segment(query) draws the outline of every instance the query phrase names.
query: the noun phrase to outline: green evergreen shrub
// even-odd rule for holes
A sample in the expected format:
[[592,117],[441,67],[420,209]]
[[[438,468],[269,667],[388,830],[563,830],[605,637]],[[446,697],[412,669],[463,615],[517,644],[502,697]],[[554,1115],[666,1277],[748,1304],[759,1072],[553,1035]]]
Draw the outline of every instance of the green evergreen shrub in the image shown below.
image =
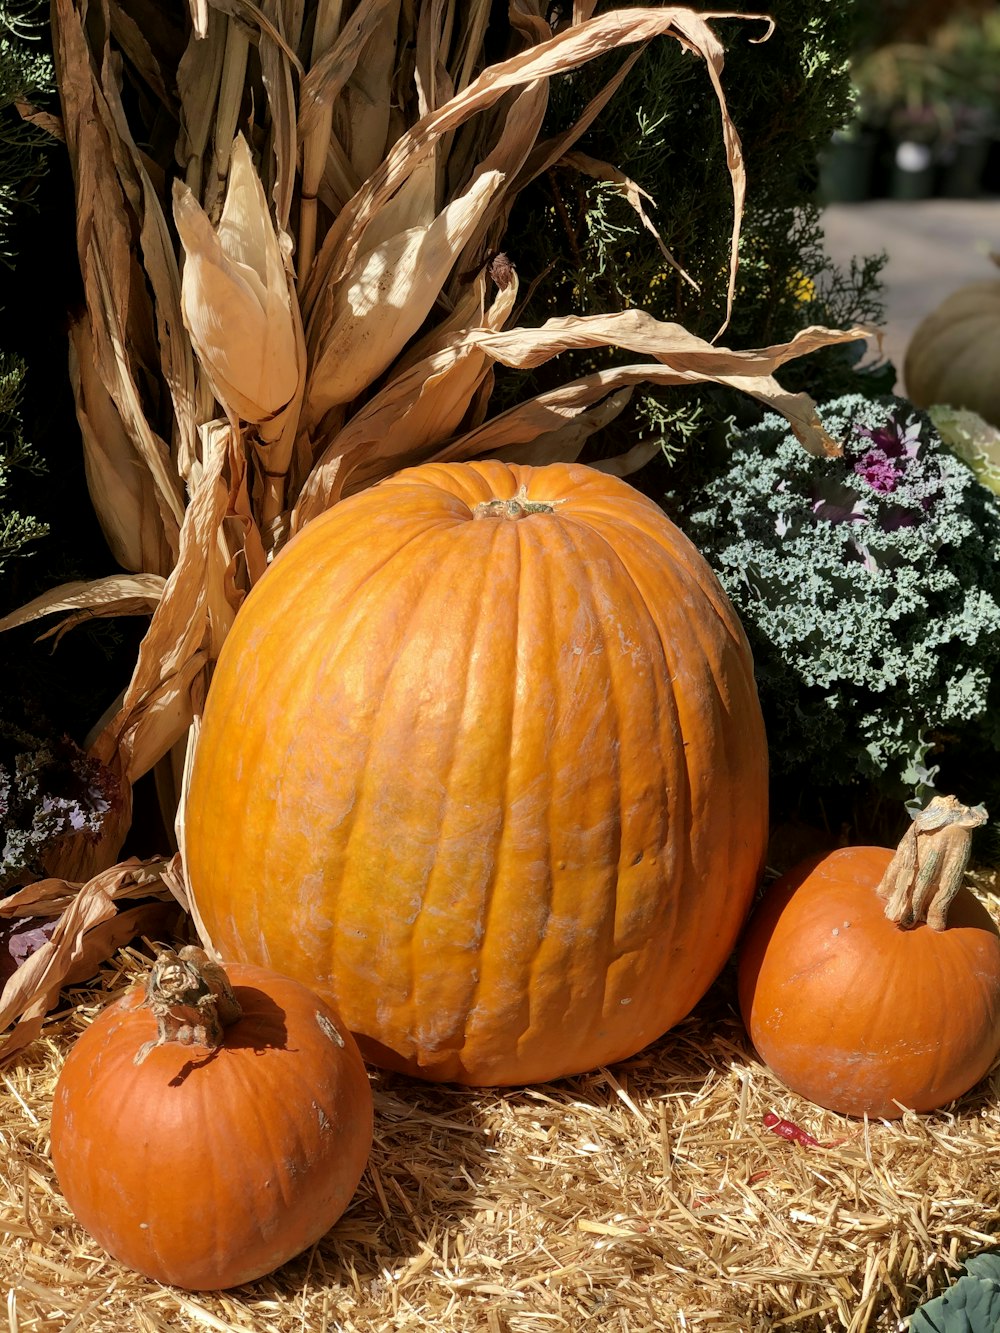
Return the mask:
[[[653,198],[646,208],[674,259],[698,283],[698,291],[670,267],[617,186],[579,174],[573,167],[553,167],[520,196],[503,243],[529,295],[526,314],[531,322],[574,311],[598,313],[637,304],[706,338],[714,337],[724,318],[732,207],[717,105],[701,62],[672,43],[651,43],[579,146],[593,158],[616,164]],[[741,349],[783,341],[810,323],[841,327],[856,321],[876,322],[882,317],[880,271],[886,256],[863,258],[844,271],[825,252],[820,209],[814,198],[819,151],[852,113],[850,57],[868,12],[862,0],[829,0],[806,6],[790,0],[765,7],[777,26],[767,43],[754,43],[764,30],[759,20],[725,19],[712,24],[727,48],[722,84],[743,145],[748,185],[735,309],[721,343]],[[638,391],[630,407],[609,430],[615,452],[644,435],[657,434],[669,455],[712,434],[733,411],[745,414],[748,406],[722,391],[702,388]],[[858,380],[856,365],[863,344],[819,352],[783,369],[782,383],[822,400],[869,384],[875,393],[892,388],[893,371]],[[571,123],[618,66],[601,59],[553,85],[548,127],[553,133]],[[502,393],[513,398],[521,394],[520,378],[505,372]],[[596,356],[579,354],[580,374],[598,364]],[[733,10],[758,13],[761,7],[740,3]],[[533,382],[545,383],[545,370],[533,373]]]
[[19,401],[24,375],[24,367],[21,361],[0,351],[0,581],[9,560],[27,552],[31,543],[46,534],[47,528],[35,518],[21,513],[12,505],[11,497],[13,477],[19,472],[37,472],[41,466],[38,456],[25,441],[19,411]]
[[[29,200],[41,166],[42,136],[21,118],[15,107],[17,101],[51,89],[52,71],[51,61],[38,45],[39,28],[46,11],[40,0],[18,3],[0,0],[0,266],[12,264],[10,244],[11,224],[17,207]],[[36,472],[41,465],[38,456],[25,440],[19,408],[24,375],[24,361],[0,347],[0,580],[8,561],[46,533],[45,524],[18,511],[15,493],[17,477],[27,471]],[[0,305],[0,321],[13,320],[15,312]]]
[[40,170],[45,137],[19,115],[15,104],[52,92],[53,71],[51,57],[42,42],[48,7],[43,0],[0,0],[0,257],[9,261],[11,257],[8,247],[10,222],[17,209],[31,196],[32,184]]
[[[106,550],[89,505],[79,503],[84,484],[66,362],[65,334],[58,327],[70,303],[70,287],[59,285],[66,265],[62,254],[45,253],[52,240],[52,218],[39,207],[49,184],[50,139],[21,117],[18,101],[50,107],[55,94],[45,0],[0,0],[0,615],[57,582],[78,576]],[[107,653],[123,633],[107,621],[86,636],[99,661],[89,672],[80,652],[72,662],[55,658],[49,645],[37,645],[38,626],[7,632],[0,641],[0,891],[42,875],[46,857],[67,834],[97,836],[107,813],[120,798],[111,773],[83,753],[70,731],[80,740],[106,701]],[[72,253],[72,211],[70,207],[66,251]],[[38,267],[44,262],[47,281],[39,288]]]

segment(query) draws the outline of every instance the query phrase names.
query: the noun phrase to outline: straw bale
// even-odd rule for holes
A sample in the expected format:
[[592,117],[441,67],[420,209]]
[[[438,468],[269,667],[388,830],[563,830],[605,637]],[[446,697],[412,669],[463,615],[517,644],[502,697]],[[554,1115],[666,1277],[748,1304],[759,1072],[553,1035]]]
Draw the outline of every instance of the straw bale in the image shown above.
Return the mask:
[[[653,1046],[620,1065],[549,1085],[497,1091],[439,1087],[372,1070],[377,1127],[371,1160],[353,1204],[320,1244],[270,1277],[229,1293],[184,1293],[140,1278],[107,1257],[75,1223],[57,1189],[48,1155],[48,1119],[57,1072],[74,1036],[146,966],[143,952],[124,949],[88,988],[69,991],[38,1041],[0,1074],[0,1276],[12,1333],[214,1331],[218,1333],[369,1333],[400,1330],[475,1333],[662,1333],[666,1330],[888,1333],[920,1302],[949,1285],[964,1256],[996,1242],[1000,1201],[1000,1068],[958,1103],[936,1114],[868,1124],[823,1112],[784,1090],[754,1056],[735,1010],[733,973],[727,971],[691,1017]],[[790,1143],[763,1127],[769,1110],[802,1126],[825,1146]]]

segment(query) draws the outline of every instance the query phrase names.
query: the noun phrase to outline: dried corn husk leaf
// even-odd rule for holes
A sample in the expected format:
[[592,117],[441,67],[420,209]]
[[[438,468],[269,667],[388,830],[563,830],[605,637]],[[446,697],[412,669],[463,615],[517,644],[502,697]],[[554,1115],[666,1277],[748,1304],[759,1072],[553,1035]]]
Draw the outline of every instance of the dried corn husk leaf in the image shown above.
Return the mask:
[[485,455],[493,456],[516,445],[520,461],[534,462],[532,451],[522,447],[539,441],[541,457],[550,458],[549,436],[620,388],[646,383],[662,385],[713,382],[736,388],[784,415],[806,450],[818,455],[833,455],[843,451],[822,427],[811,399],[805,394],[788,394],[773,377],[773,371],[786,361],[825,346],[867,338],[872,332],[861,325],[840,331],[811,327],[799,333],[789,344],[753,351],[731,351],[712,346],[676,325],[662,323],[640,311],[626,311],[619,315],[559,318],[548,321],[538,330],[516,328],[502,333],[476,336],[477,343],[503,364],[527,369],[570,347],[613,345],[654,353],[660,364],[647,362],[608,368],[567,383],[514,407],[452,442],[437,458],[459,460]]
[[171,107],[176,99],[171,86],[172,77],[166,73],[162,64],[151,44],[140,17],[129,12],[116,0],[107,0],[111,15],[111,23],[116,41],[129,61],[141,75],[143,81],[164,106]]
[[[485,237],[475,236],[467,247],[458,271],[475,262],[476,254],[471,248],[476,245],[490,249],[491,239],[495,237],[498,243],[505,232],[510,208],[520,192],[539,175],[553,167],[587,130],[614,95],[642,54],[643,47],[639,47],[628,55],[605,85],[589,101],[575,122],[558,135],[535,144],[514,179],[507,183],[502,204],[491,221],[491,232]],[[548,93],[546,80],[539,80],[536,86],[542,89],[547,103]],[[506,123],[501,128],[501,136],[506,136]]]
[[[398,13],[398,0],[362,0],[350,21],[344,25],[341,0],[320,0],[314,20],[311,67],[301,82],[298,132],[302,153],[302,174],[298,253],[299,270],[304,276],[312,266],[317,234],[317,202],[328,160],[334,119],[334,102],[355,69],[368,40],[376,30],[380,18],[394,5]],[[354,174],[349,152],[338,142],[346,170]]]
[[172,876],[169,882],[176,898],[192,916],[198,937],[210,952],[215,952],[210,935],[200,914],[195,897],[189,892],[184,869],[186,864],[185,841],[185,813],[193,763],[200,735],[201,717],[196,716],[188,733],[174,826],[178,852],[172,863]]
[[[293,77],[293,67],[302,73],[302,66],[297,60],[293,63],[277,43],[265,34],[258,45],[262,80],[267,95],[270,118],[270,147],[274,162],[274,183],[269,193],[274,203],[276,225],[280,234],[288,231],[293,207],[297,156],[295,83]],[[283,28],[278,10],[278,26]]]
[[345,143],[352,166],[361,180],[366,179],[382,160],[385,152],[390,120],[393,80],[396,61],[400,0],[382,0],[376,20],[365,40],[353,73],[346,85],[339,109],[339,120],[349,128]]
[[[154,574],[123,574],[109,576],[89,581],[73,581],[49,590],[0,619],[0,632],[61,611],[82,613],[79,618],[141,614],[151,614],[159,603],[165,588],[164,577]],[[56,631],[49,631],[44,637]]]
[[56,140],[65,141],[65,128],[61,117],[54,115],[50,112],[43,111],[27,101],[19,98],[14,100],[14,108],[23,121],[46,133]]
[[[589,439],[617,418],[631,399],[635,385],[628,385],[611,393],[596,404],[567,417],[552,429],[531,438],[525,443],[501,445],[490,456],[511,463],[541,466],[555,462],[572,462],[578,458]],[[661,449],[658,438],[641,442],[620,457],[594,461],[590,465],[597,469],[623,476],[637,470]],[[437,461],[451,460],[455,443],[446,447]]]
[[623,196],[638,216],[644,228],[654,237],[665,260],[673,268],[696,290],[700,290],[698,284],[675,259],[665,245],[660,234],[644,208],[643,201],[655,203],[650,194],[624,173],[609,163],[598,160],[575,149],[559,158],[559,164],[572,168],[595,179],[618,186]]
[[173,467],[169,449],[149,423],[133,366],[133,349],[158,346],[144,278],[133,257],[134,217],[128,204],[128,190],[134,187],[141,195],[141,186],[133,180],[124,185],[118,169],[126,170],[127,153],[119,148],[115,123],[102,90],[97,86],[82,17],[69,0],[54,0],[56,52],[68,147],[76,183],[78,249],[93,336],[95,368],[116,406],[125,429],[151,476],[166,530],[184,514],[183,486]]
[[[488,373],[492,359],[477,346],[474,333],[500,330],[512,311],[518,293],[516,280],[496,294],[495,300],[474,329],[454,330],[454,317],[443,326],[447,332],[442,342],[440,329],[423,341],[424,354],[417,359],[408,358],[405,368],[367,402],[334,437],[313,468],[294,509],[291,523],[293,532],[344,495],[434,452],[433,446],[448,440],[465,419],[477,387]],[[485,284],[482,278],[461,309],[481,302]]]
[[[199,400],[193,350],[182,324],[180,274],[172,239],[160,201],[145,165],[146,159],[130,136],[117,85],[109,76],[104,85],[111,124],[124,151],[119,155],[118,170],[123,189],[139,221],[139,243],[144,281],[152,292],[154,305],[150,318],[155,327],[160,371],[169,393],[174,412],[171,453],[180,478],[188,478],[194,452]],[[169,525],[172,554],[176,557],[176,525]]]
[[[720,108],[734,203],[731,267],[727,300],[727,312],[733,295],[746,178],[738,134],[730,118],[720,80],[725,51],[705,20],[690,10],[667,7],[610,11],[567,29],[517,55],[493,65],[436,112],[430,112],[395,143],[383,163],[334,222],[318,254],[302,297],[307,312],[325,286],[339,283],[354,265],[368,222],[400,186],[415,165],[435,142],[478,112],[493,106],[504,94],[535,79],[550,78],[611,50],[645,42],[657,36],[669,35],[704,57]],[[712,14],[712,17],[765,22],[768,26],[762,40],[771,33],[774,23],[765,15]]]
[[306,334],[311,356],[303,417],[306,428],[315,427],[331,408],[350,402],[388,367],[427,316],[460,251],[500,183],[502,173],[486,170],[428,226],[410,228],[362,256],[346,280],[330,290],[329,299],[320,304]]
[[189,6],[194,32],[199,39],[204,39],[208,33],[210,14],[210,0],[189,0]]
[[453,86],[456,93],[462,91],[474,77],[482,50],[491,10],[490,0],[469,0],[464,4],[459,5],[460,33],[458,40],[454,44],[454,55],[449,64]]
[[120,755],[126,780],[134,783],[183,737],[195,712],[200,708],[205,691],[204,671],[229,625],[214,625],[209,614],[210,605],[230,621],[235,611],[219,584],[224,576],[218,557],[218,543],[230,496],[221,475],[235,446],[231,427],[220,422],[215,429],[204,431],[205,464],[191,495],[180,536],[180,554],[176,565],[164,586],[147,633],[140,646],[137,664],[121,705],[90,748],[100,757]]
[[175,154],[188,187],[200,198],[203,187],[205,163],[213,121],[212,111],[216,103],[225,55],[229,24],[220,12],[208,9],[206,0],[205,22],[203,30],[197,22],[187,46],[177,65],[177,87],[180,100],[179,116],[180,122]]
[[466,243],[454,270],[448,293],[454,298],[458,286],[466,281],[467,269],[474,269],[483,257],[493,254],[501,243],[506,230],[509,215],[523,178],[523,171],[541,129],[548,103],[548,89],[546,80],[537,80],[527,85],[511,102],[499,133],[499,139],[482,163],[482,170],[497,170],[503,173],[503,182]]
[[287,59],[300,68],[295,53],[288,45],[284,38],[280,26],[271,20],[265,9],[274,9],[271,0],[265,0],[265,7],[261,7],[250,0],[208,0],[212,7],[236,20],[237,24],[261,39],[268,38],[280,48]]
[[[139,933],[166,928],[177,912],[164,912],[164,904],[172,903],[173,895],[158,873],[164,863],[157,859],[142,862],[134,858],[81,884],[58,878],[42,880],[0,903],[0,917],[60,915],[50,940],[39,947],[9,978],[0,995],[0,1031],[16,1019],[20,1020],[0,1048],[0,1063],[5,1063],[37,1037],[47,1012],[55,1004],[60,988],[90,978],[104,959]],[[157,899],[120,912],[116,902],[130,898]]]
[[235,419],[256,423],[271,422],[295,397],[302,369],[298,360],[298,345],[290,293],[278,239],[246,141],[241,134],[233,146],[232,163],[221,220],[216,230],[188,187],[178,181],[174,187],[174,217],[185,254],[181,291],[182,314],[196,352],[218,398]]
[[151,571],[165,578],[176,559],[179,525],[172,514],[165,516],[158,503],[150,471],[143,466],[112,399],[96,370],[89,320],[75,320],[69,332],[70,374],[81,432],[88,489],[104,536],[117,563],[131,572]]
[[[868,330],[858,327],[842,331],[808,328],[786,345],[743,353],[715,347],[677,325],[657,321],[643,311],[631,310],[613,316],[561,317],[549,320],[539,329],[516,328],[498,333],[482,328],[467,331],[394,378],[332,438],[305,485],[293,513],[292,530],[297,530],[339,498],[423,457],[464,459],[484,454],[535,464],[578,456],[588,438],[621,410],[627,399],[616,397],[614,410],[604,401],[618,391],[644,382],[662,384],[717,382],[738,388],[785,414],[807,450],[826,455],[840,450],[822,428],[810,398],[785,393],[771,373],[787,360],[831,344],[866,337]],[[660,362],[611,368],[564,385],[517,406],[450,442],[487,358],[521,370],[537,366],[564,350],[613,345],[652,355]],[[653,457],[659,445],[650,440],[629,451],[627,457],[604,462],[604,469],[624,476]],[[514,287],[499,294],[495,307],[507,311]],[[443,446],[439,454],[431,450],[435,440]]]
[[677,324],[659,320],[642,309],[633,308],[620,312],[601,315],[552,317],[537,328],[519,327],[502,332],[476,335],[477,344],[502,363],[522,370],[537,367],[564,350],[604,346],[615,346],[652,356],[676,370],[731,375],[754,372],[771,373],[787,362],[831,344],[870,338],[876,333],[870,327],[857,325],[841,331],[812,326],[798,332],[789,342],[761,349],[735,350],[715,346]]
[[220,203],[230,170],[233,143],[239,122],[249,54],[249,38],[246,30],[237,23],[229,22],[226,26],[225,50],[220,73],[218,98],[212,122],[213,147],[201,195],[201,203],[212,222],[218,221]]

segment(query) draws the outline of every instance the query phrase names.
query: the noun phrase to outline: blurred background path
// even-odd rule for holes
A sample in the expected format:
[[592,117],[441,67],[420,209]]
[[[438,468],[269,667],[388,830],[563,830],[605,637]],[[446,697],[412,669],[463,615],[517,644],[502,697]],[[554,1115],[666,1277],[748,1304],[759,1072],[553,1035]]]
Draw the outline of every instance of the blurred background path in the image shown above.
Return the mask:
[[988,257],[991,251],[1000,252],[1000,198],[975,199],[875,200],[862,203],[834,203],[826,206],[823,217],[828,251],[839,265],[847,264],[854,255],[864,256],[885,250],[890,258],[881,273],[885,286],[886,324],[884,354],[897,368],[897,393],[903,389],[902,373],[905,348],[915,327],[939,302],[962,285],[1000,275]]

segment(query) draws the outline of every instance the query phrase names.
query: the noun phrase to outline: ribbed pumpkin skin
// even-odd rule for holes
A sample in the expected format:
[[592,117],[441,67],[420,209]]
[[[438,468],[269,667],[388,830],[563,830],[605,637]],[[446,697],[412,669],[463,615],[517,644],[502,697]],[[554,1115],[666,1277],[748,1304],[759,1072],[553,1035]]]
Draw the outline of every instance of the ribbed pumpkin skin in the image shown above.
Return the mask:
[[226,966],[244,1015],[229,1029],[219,1050],[169,1043],[152,1049],[142,1064],[134,1065],[135,1054],[157,1035],[156,1022],[137,987],[103,1011],[76,1041],[61,1072],[53,1102],[50,1150],[62,1192],[81,1225],[116,1259],[155,1280],[193,1290],[224,1289],[262,1277],[311,1246],[334,1224],[348,1206],[365,1168],[372,1137],[372,1100],[368,1076],[355,1042],[325,1004],[298,983],[253,967]]
[[805,862],[769,888],[751,917],[741,945],[738,972],[739,1002],[744,1021],[758,1054],[785,1085],[820,1106],[848,1115],[897,1118],[901,1105],[921,1112],[935,1109],[963,1094],[983,1077],[1000,1051],[1000,936],[989,914],[968,890],[961,889],[950,907],[947,930],[937,932],[924,923],[905,931],[891,923],[875,890],[894,853],[886,848],[848,847]]
[[[712,982],[733,946],[757,882],[766,840],[766,747],[748,647],[734,612],[703,559],[655,505],[624,483],[582,466],[516,467],[489,463],[421,466],[342,502],[306,527],[275,561],[237,616],[211,686],[186,809],[186,863],[200,913],[217,948],[297,975],[330,995],[369,1059],[431,1079],[498,1086],[551,1079],[631,1055],[686,1015]],[[553,512],[473,519],[477,503],[513,497],[523,484],[531,501],[553,502]]]
[[916,327],[906,351],[904,365],[904,379],[908,397],[921,408],[941,404],[973,411],[1000,428],[1000,279],[970,284],[951,294]]

